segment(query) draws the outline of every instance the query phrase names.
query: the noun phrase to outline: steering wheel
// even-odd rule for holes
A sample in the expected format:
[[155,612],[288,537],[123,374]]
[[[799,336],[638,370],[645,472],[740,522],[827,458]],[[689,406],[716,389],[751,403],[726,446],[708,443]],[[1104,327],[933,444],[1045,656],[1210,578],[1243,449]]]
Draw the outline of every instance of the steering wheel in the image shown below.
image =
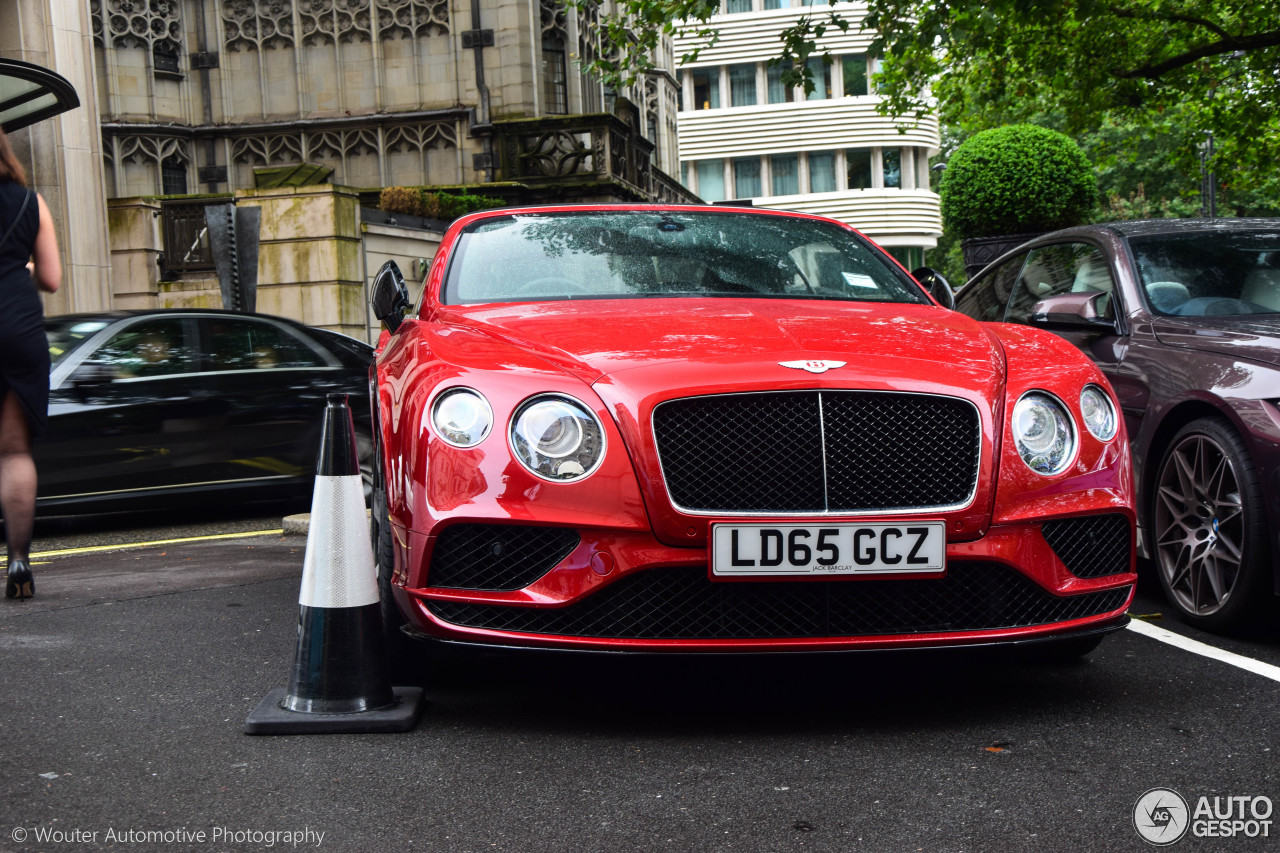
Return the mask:
[[567,278],[556,276],[544,276],[516,283],[511,291],[513,295],[530,296],[554,296],[570,294],[577,294],[588,295],[594,292],[585,285]]

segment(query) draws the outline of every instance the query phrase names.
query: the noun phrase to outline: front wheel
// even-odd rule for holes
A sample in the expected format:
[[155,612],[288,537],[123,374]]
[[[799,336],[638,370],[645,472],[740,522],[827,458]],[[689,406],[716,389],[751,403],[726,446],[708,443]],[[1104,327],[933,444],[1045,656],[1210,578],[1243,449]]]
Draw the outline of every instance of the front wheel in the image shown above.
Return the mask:
[[1163,458],[1151,497],[1151,521],[1159,579],[1166,595],[1184,621],[1211,632],[1248,625],[1268,599],[1271,569],[1265,526],[1265,513],[1261,483],[1244,443],[1230,425],[1216,418],[1203,418],[1185,425],[1175,436]]

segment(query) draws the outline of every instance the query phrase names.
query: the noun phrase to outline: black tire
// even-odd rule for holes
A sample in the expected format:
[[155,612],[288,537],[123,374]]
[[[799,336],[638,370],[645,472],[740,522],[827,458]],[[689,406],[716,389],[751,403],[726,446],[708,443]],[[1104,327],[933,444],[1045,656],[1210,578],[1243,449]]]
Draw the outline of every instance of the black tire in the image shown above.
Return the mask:
[[1209,632],[1248,627],[1270,602],[1272,572],[1261,483],[1246,446],[1230,424],[1218,418],[1201,418],[1186,425],[1175,435],[1160,464],[1148,501],[1155,566],[1164,594],[1183,621]]
[[[357,450],[357,458],[362,481],[364,498],[366,507],[373,508],[373,497],[376,486],[376,479],[374,469],[375,444],[372,437],[369,433],[357,428],[355,435]],[[375,540],[375,550],[377,545]]]

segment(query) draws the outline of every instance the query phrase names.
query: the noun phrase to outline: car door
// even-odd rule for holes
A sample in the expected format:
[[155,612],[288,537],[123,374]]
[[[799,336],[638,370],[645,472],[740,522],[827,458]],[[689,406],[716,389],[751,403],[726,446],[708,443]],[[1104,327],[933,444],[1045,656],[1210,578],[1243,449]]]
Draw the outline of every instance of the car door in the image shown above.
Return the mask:
[[1014,285],[1004,322],[1027,324],[1035,304],[1048,297],[1072,293],[1103,293],[1096,304],[1100,318],[1111,321],[1110,326],[1068,328],[1055,326],[1052,331],[1071,342],[1098,365],[1111,383],[1118,397],[1130,436],[1136,434],[1149,397],[1149,389],[1144,374],[1125,362],[1131,340],[1113,265],[1100,247],[1085,242],[1068,242],[1036,247],[1028,253]]
[[335,357],[291,326],[268,318],[230,315],[206,315],[198,318],[199,336],[208,357],[213,396],[225,420],[223,439],[229,451],[219,476],[228,480],[273,480],[308,479],[312,476],[327,393],[342,390],[346,372]]
[[209,386],[201,374],[190,321],[179,316],[137,318],[123,321],[83,355],[74,370],[51,391],[48,434],[35,446],[40,498],[89,499],[201,482],[210,436],[215,436],[218,424],[209,407]]

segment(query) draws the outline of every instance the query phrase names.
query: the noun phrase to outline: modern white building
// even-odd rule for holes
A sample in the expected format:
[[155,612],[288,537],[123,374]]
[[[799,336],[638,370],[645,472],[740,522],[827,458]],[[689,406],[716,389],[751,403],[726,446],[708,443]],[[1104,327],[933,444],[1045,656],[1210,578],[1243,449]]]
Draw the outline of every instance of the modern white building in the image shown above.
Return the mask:
[[[924,250],[935,247],[942,230],[939,197],[929,189],[929,157],[939,152],[939,129],[935,118],[914,125],[877,114],[878,97],[868,83],[878,61],[867,53],[874,34],[858,30],[866,8],[860,3],[839,2],[838,8],[853,24],[846,33],[832,27],[819,43],[835,60],[829,64],[818,55],[809,61],[816,86],[811,94],[782,85],[780,67],[767,64],[781,49],[779,33],[803,15],[823,15],[828,7],[803,5],[803,0],[723,0],[721,13],[711,21],[720,40],[678,71],[683,98],[678,116],[680,173],[685,186],[707,201],[737,201],[828,216],[853,225],[895,255],[909,269],[922,265]],[[675,52],[678,58],[701,43],[688,34],[676,39]]]

